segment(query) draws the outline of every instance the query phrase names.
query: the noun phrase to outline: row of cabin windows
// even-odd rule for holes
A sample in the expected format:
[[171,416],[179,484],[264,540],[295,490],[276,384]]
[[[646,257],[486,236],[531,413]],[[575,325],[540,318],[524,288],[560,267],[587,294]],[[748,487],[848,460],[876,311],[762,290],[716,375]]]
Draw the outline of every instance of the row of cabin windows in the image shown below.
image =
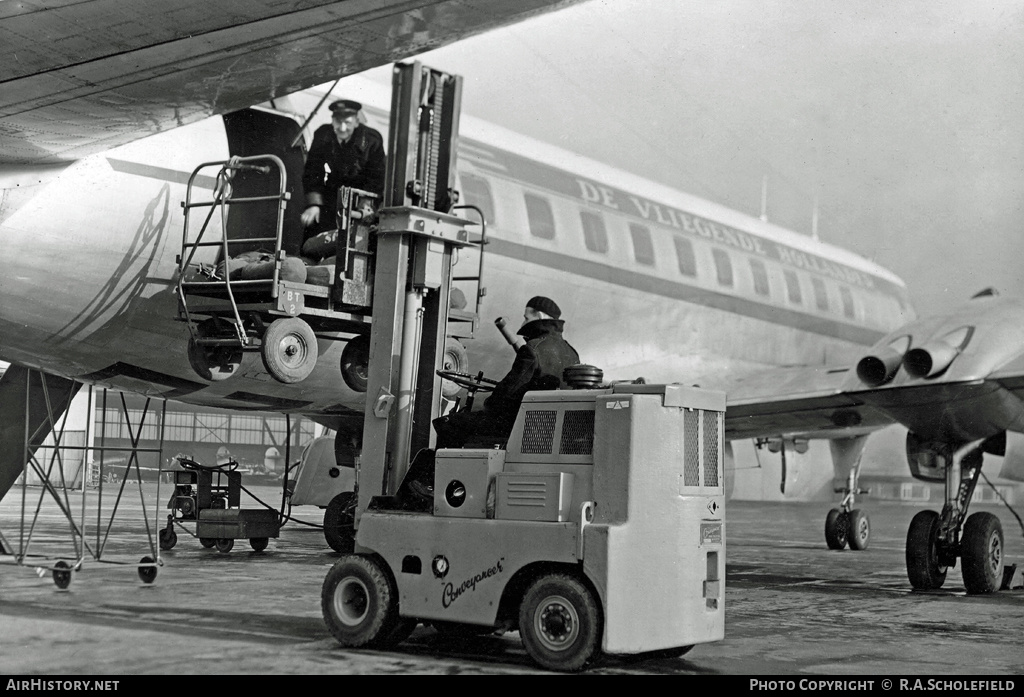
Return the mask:
[[[552,207],[547,199],[529,192],[523,192],[530,232],[535,237],[547,240],[555,239],[555,221]],[[462,190],[468,202],[479,207],[488,223],[494,222],[494,204],[489,184],[482,178],[463,174],[461,178]],[[590,251],[603,254],[609,251],[608,235],[603,217],[591,211],[581,210],[580,214],[585,246]],[[628,223],[635,259],[640,264],[654,267],[655,253],[650,229],[637,223]],[[684,276],[697,277],[697,260],[692,242],[684,237],[673,235],[678,270]],[[712,253],[718,285],[732,287],[735,283],[732,259],[724,249],[713,248]],[[757,295],[768,297],[771,293],[768,270],[760,259],[749,259],[754,291]],[[783,269],[787,300],[797,306],[804,302],[798,277],[793,270]],[[827,312],[830,308],[827,290],[824,281],[816,277],[811,277],[815,308]],[[839,286],[843,314],[850,318],[856,317],[852,293],[847,286]]]

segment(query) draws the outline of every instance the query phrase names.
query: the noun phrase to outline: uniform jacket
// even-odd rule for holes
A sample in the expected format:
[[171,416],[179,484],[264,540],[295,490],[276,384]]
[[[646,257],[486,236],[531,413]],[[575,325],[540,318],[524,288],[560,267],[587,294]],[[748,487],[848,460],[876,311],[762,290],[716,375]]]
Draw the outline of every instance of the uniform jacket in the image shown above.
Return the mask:
[[514,418],[524,395],[527,391],[537,389],[552,389],[568,387],[563,378],[564,368],[580,363],[578,352],[562,338],[563,320],[539,319],[526,323],[517,333],[525,338],[526,342],[517,352],[515,360],[509,372],[498,384],[483,404],[486,409],[495,411],[509,418]]
[[382,135],[378,131],[360,123],[347,142],[339,144],[330,123],[316,129],[307,157],[302,180],[307,206],[313,205],[328,206],[334,203],[339,186],[349,186],[383,196],[385,181],[385,153]]

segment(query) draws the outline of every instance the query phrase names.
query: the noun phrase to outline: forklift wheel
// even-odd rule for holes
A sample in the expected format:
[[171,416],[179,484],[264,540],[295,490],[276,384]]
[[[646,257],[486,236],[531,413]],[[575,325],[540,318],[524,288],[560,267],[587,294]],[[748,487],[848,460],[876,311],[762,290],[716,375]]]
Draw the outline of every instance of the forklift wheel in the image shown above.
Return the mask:
[[304,320],[294,317],[276,319],[268,326],[263,338],[261,353],[265,367],[272,377],[280,382],[288,384],[302,381],[312,372],[318,360],[318,345],[314,332]]
[[160,549],[164,551],[172,549],[177,544],[177,536],[173,529],[168,528],[164,528],[158,533]]
[[364,555],[346,554],[331,569],[324,580],[321,599],[323,617],[328,628],[339,644],[346,647],[379,646],[392,641],[396,635],[396,626],[402,623],[397,613],[397,597],[386,571],[376,559]]
[[206,538],[199,538],[200,544],[205,548],[209,549],[214,547],[216,543],[216,539]]
[[157,575],[157,567],[153,566],[154,561],[150,556],[145,556],[140,561],[140,565],[137,570],[139,578],[143,583],[150,584],[154,581]]
[[269,539],[265,537],[260,538],[250,538],[250,545],[254,551],[261,552],[266,549],[269,543]]
[[230,552],[233,547],[234,543],[234,539],[226,538],[220,538],[215,541],[215,545],[218,551],[222,553],[226,553]]
[[579,671],[595,657],[602,632],[599,606],[589,588],[576,577],[563,573],[551,573],[539,577],[526,591],[519,611],[519,632],[525,648],[532,659],[545,668],[562,671]]

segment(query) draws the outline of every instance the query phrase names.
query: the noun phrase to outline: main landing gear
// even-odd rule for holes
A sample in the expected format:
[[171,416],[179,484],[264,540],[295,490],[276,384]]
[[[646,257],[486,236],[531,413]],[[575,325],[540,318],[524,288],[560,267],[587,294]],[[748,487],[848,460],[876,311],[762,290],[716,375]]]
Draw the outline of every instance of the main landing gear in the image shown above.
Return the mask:
[[987,594],[998,590],[1002,582],[1004,539],[1000,520],[989,512],[977,512],[967,517],[967,509],[980,475],[983,455],[980,444],[974,441],[954,451],[951,445],[935,449],[935,459],[945,462],[945,503],[941,514],[931,510],[920,511],[914,516],[909,527],[906,544],[906,563],[909,580],[915,590],[935,590],[942,587],[949,568],[955,566],[957,557],[961,558],[963,581],[968,594]]
[[845,487],[834,490],[844,495],[840,507],[831,509],[827,515],[825,523],[825,538],[829,549],[842,550],[849,544],[850,549],[855,551],[867,549],[870,538],[870,522],[867,514],[862,510],[853,508],[856,494],[867,494],[868,490],[859,488],[858,483],[860,464],[859,450],[857,460],[850,470]]

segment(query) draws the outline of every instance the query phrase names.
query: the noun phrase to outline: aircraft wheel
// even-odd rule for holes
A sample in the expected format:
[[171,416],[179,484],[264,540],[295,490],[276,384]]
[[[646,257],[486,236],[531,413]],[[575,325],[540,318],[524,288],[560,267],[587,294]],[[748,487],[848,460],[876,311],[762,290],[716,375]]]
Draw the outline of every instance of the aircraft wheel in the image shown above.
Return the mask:
[[342,492],[335,496],[329,503],[325,511],[323,528],[325,538],[328,544],[335,552],[350,553],[354,551],[354,514],[357,501],[354,492]]
[[209,549],[214,547],[216,543],[216,539],[206,538],[199,538],[200,544],[205,548]]
[[397,598],[386,571],[376,559],[365,555],[347,554],[334,564],[325,578],[321,596],[322,613],[328,628],[340,645],[347,647],[378,646],[394,639],[394,631],[399,621],[397,614]]
[[280,382],[288,384],[302,381],[311,373],[316,364],[318,356],[318,346],[314,332],[304,320],[294,317],[276,319],[269,326],[264,334],[261,352],[264,364],[271,376]]
[[169,528],[164,528],[159,531],[158,536],[160,549],[164,551],[172,549],[177,544],[177,536],[174,530]]
[[845,512],[837,508],[832,508],[827,515],[825,523],[825,538],[829,549],[840,550],[845,548],[848,540],[849,524],[849,515]]
[[251,538],[249,541],[252,549],[257,552],[262,552],[267,548],[269,543],[269,539],[265,537],[259,538]]
[[242,362],[243,353],[240,347],[207,346],[198,344],[191,337],[188,342],[187,354],[190,365],[199,376],[207,380],[215,382],[226,380],[238,372]]
[[863,550],[867,549],[870,538],[870,523],[867,514],[859,509],[850,510],[848,525],[848,539],[850,550]]
[[1004,542],[1001,524],[996,516],[987,512],[978,512],[969,516],[965,523],[961,540],[962,574],[965,586],[968,594],[984,594],[991,593],[999,589],[1002,583]]
[[52,577],[55,584],[59,589],[65,589],[69,587],[72,579],[72,571],[70,566],[61,559],[54,564],[54,568],[52,572]]
[[215,545],[217,550],[222,553],[226,553],[230,552],[234,545],[234,539],[228,538],[220,538],[215,540]]
[[917,513],[913,518],[909,526],[906,544],[906,562],[908,577],[913,588],[917,590],[934,590],[942,587],[948,568],[940,563],[941,558],[939,546],[940,516],[935,511],[925,510]]
[[601,618],[599,606],[590,590],[578,579],[565,573],[551,573],[539,577],[526,591],[519,612],[519,627],[520,635],[527,652],[534,661],[548,669],[564,671],[579,671],[595,657],[601,636]]
[[158,571],[154,561],[150,556],[144,556],[140,561],[140,565],[137,570],[138,576],[143,583],[150,584],[155,580]]

